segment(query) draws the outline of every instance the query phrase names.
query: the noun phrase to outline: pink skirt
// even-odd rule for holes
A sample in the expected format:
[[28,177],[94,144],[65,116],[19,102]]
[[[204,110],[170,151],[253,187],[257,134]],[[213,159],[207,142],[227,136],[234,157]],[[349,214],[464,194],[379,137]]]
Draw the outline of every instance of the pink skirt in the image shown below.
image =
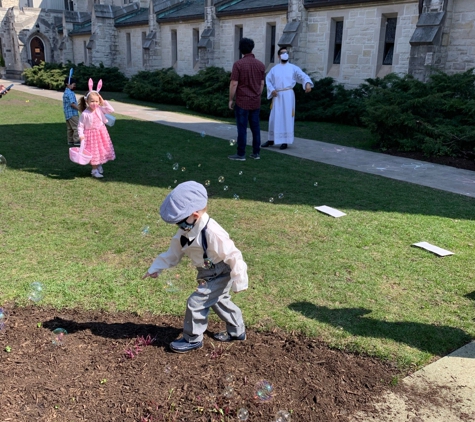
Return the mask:
[[110,138],[109,134],[105,126],[103,126],[99,129],[87,129],[84,131],[85,141],[85,149],[89,151],[92,155],[92,158],[90,164],[95,165],[103,164],[107,162],[115,159],[115,153],[112,142]]

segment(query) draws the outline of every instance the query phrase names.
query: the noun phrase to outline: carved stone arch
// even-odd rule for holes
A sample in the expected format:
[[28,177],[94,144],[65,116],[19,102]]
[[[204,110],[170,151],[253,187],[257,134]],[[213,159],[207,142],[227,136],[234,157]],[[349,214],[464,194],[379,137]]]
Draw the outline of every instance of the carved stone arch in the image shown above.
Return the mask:
[[46,62],[51,61],[51,46],[49,40],[40,33],[33,33],[28,40],[28,62],[33,66],[40,64],[41,60]]

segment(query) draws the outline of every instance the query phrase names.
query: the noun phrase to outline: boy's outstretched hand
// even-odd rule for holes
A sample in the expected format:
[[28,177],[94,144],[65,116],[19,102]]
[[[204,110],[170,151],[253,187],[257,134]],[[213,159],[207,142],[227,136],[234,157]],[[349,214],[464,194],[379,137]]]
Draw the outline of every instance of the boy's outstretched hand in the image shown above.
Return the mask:
[[148,272],[141,278],[144,279],[145,279],[149,277],[153,278],[157,278],[159,274],[158,272],[152,273],[148,273]]

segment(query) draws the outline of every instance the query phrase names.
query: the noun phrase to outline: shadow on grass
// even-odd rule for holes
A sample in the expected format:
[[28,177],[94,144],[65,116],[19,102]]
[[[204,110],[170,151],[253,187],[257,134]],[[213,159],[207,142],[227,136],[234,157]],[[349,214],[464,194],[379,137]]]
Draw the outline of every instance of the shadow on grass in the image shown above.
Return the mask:
[[351,308],[333,309],[323,306],[317,306],[309,302],[297,302],[289,305],[289,309],[300,313],[305,316],[333,326],[338,327],[355,336],[377,338],[387,338],[434,355],[442,356],[471,341],[471,337],[461,329],[447,326],[439,326],[407,321],[391,322],[374,319],[365,316],[371,313],[371,310],[363,308]]
[[82,323],[58,317],[54,318],[43,322],[42,325],[45,329],[53,330],[57,328],[64,328],[70,334],[82,331],[88,330],[94,335],[106,338],[119,339],[130,339],[140,337],[145,337],[150,336],[155,339],[153,346],[168,348],[170,342],[176,339],[181,334],[182,330],[171,326],[159,326],[151,324],[139,324],[130,322],[118,323],[111,323],[91,321]]
[[[249,159],[244,162],[231,161],[226,157],[237,150],[225,140],[151,122],[128,119],[118,115],[117,123],[109,129],[116,153],[116,160],[104,165],[105,177],[96,183],[124,183],[169,189],[186,180],[195,180],[204,184],[209,181],[208,192],[210,197],[229,198],[237,197],[247,200],[267,202],[282,195],[282,199],[274,202],[286,205],[290,204],[316,206],[326,204],[334,208],[430,215],[469,220],[473,219],[473,199],[397,181],[298,158],[262,150],[260,161]],[[66,137],[66,124],[60,123],[16,124],[3,124],[0,142],[0,152],[8,160],[8,168],[39,174],[52,179],[71,180],[78,178],[90,178],[91,166],[80,166],[70,161]],[[217,182],[223,176],[226,183]],[[41,113],[34,107],[31,112]]]

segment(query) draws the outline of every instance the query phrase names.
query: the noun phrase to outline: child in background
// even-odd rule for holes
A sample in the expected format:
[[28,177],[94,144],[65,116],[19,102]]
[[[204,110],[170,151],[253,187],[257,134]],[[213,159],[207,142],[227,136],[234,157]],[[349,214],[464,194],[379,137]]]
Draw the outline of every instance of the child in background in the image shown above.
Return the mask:
[[203,347],[203,333],[207,330],[208,316],[210,308],[226,323],[226,330],[215,334],[214,339],[221,342],[242,341],[246,339],[245,327],[240,308],[232,302],[230,294],[231,289],[235,292],[246,290],[248,286],[247,266],[240,251],[236,247],[226,231],[213,219],[207,213],[207,192],[204,186],[194,181],[189,181],[180,184],[166,197],[160,208],[160,215],[165,222],[178,225],[179,229],[172,239],[168,251],[161,254],[156,258],[143,278],[151,277],[155,278],[164,270],[177,265],[184,255],[188,256],[198,271],[197,275],[198,289],[188,298],[182,338],[169,343],[171,350],[177,353],[184,353]]
[[80,100],[79,109],[82,113],[79,119],[78,130],[78,134],[81,142],[85,142],[84,149],[88,151],[92,156],[91,162],[92,168],[91,175],[96,178],[103,178],[103,173],[102,164],[115,159],[115,153],[112,142],[106,127],[107,119],[104,113],[111,113],[115,110],[107,101],[103,99],[99,93],[102,86],[102,80],[98,81],[97,91],[93,91],[93,82],[91,78],[89,81],[89,92]]
[[76,81],[74,78],[66,77],[64,81],[65,87],[66,87],[63,96],[63,108],[66,121],[67,129],[67,138],[69,147],[80,146],[80,142],[77,130],[78,123],[79,117],[78,106],[76,97],[73,91],[75,90],[76,86]]

